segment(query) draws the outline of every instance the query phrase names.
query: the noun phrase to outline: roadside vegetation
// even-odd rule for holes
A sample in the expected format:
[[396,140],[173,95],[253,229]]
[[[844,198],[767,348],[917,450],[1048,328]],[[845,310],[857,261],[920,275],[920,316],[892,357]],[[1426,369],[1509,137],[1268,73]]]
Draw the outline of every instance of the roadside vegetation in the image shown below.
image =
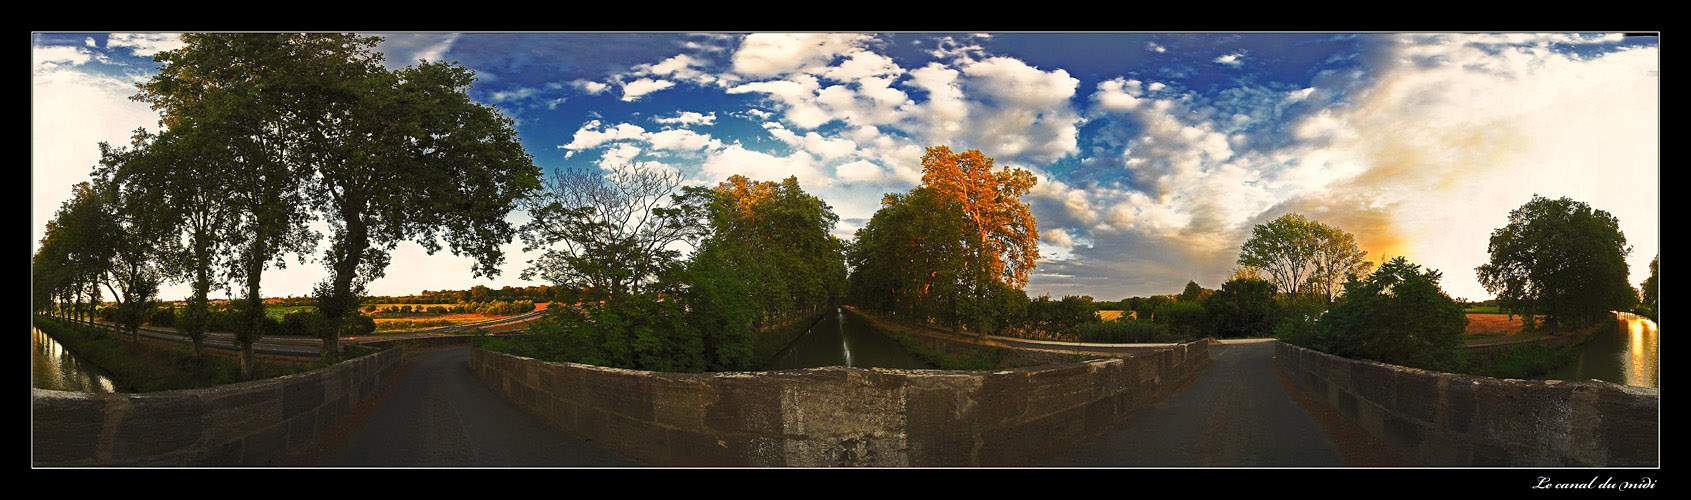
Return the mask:
[[207,387],[256,379],[271,378],[320,369],[336,363],[374,353],[375,349],[353,346],[330,358],[304,361],[258,360],[254,377],[243,377],[238,358],[213,355],[196,355],[189,347],[126,339],[103,330],[36,315],[32,325],[51,336],[68,350],[110,374],[119,388],[126,392],[150,392]]

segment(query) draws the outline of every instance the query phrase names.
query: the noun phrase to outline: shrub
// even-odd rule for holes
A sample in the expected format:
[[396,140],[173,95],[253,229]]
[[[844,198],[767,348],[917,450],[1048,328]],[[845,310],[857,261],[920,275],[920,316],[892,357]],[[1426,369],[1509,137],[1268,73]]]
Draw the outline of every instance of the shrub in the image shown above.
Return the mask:
[[280,330],[284,335],[309,336],[315,337],[320,336],[326,322],[325,318],[317,311],[297,310],[285,314],[280,322]]
[[1209,315],[1209,321],[1214,335],[1224,338],[1260,336],[1270,334],[1278,320],[1279,311],[1275,300],[1276,287],[1272,283],[1262,280],[1241,278],[1228,281],[1202,300],[1202,306]]
[[1467,320],[1463,308],[1439,288],[1440,272],[1432,270],[1422,271],[1401,256],[1382,265],[1368,278],[1346,282],[1344,297],[1333,305],[1310,330],[1290,333],[1308,343],[1310,347],[1344,357],[1366,359],[1415,368],[1436,369],[1446,368],[1456,362]]
[[1175,302],[1160,306],[1153,312],[1154,322],[1166,326],[1171,334],[1184,338],[1194,338],[1210,334],[1207,314],[1203,306],[1196,303],[1183,303]]
[[154,326],[168,328],[174,327],[176,315],[174,307],[157,308],[148,319],[148,323]]

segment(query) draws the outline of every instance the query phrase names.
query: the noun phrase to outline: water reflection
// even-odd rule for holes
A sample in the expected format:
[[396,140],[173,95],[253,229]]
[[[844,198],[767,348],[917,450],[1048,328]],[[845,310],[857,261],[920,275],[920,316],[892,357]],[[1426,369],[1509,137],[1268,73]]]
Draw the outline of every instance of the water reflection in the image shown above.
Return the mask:
[[1580,347],[1578,358],[1573,362],[1546,375],[1543,379],[1562,380],[1585,380],[1594,379],[1640,387],[1659,387],[1659,327],[1648,318],[1622,313],[1616,323],[1616,327],[1612,331],[1600,333]]
[[39,329],[32,327],[32,386],[36,388],[66,391],[102,393],[120,392],[109,375],[91,364],[77,357]]
[[872,328],[859,316],[836,309],[835,315],[827,315],[772,359],[765,369],[771,370],[839,366],[919,369],[934,368],[931,364],[911,354],[898,344]]

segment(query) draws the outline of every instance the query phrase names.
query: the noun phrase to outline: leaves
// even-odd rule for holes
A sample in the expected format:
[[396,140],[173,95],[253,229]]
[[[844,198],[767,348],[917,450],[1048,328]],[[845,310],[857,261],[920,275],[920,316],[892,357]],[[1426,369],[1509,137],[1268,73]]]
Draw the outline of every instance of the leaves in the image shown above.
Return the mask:
[[1552,324],[1585,324],[1603,317],[1613,310],[1627,310],[1636,302],[1637,296],[1628,283],[1628,269],[1624,260],[1631,250],[1612,215],[1565,197],[1552,200],[1534,194],[1533,199],[1510,213],[1508,225],[1493,231],[1489,244],[1490,262],[1476,268],[1481,285],[1496,296],[1501,307],[1529,319],[1543,313]]

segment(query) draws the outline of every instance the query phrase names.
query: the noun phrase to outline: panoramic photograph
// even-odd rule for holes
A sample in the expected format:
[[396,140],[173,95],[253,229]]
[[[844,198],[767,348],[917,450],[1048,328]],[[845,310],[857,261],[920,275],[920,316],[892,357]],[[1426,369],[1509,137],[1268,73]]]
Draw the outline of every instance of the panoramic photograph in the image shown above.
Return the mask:
[[1660,33],[1576,32],[42,32],[31,37],[30,309],[32,313],[31,468],[1235,468],[1506,471],[1511,491],[1654,490],[1660,477]]

